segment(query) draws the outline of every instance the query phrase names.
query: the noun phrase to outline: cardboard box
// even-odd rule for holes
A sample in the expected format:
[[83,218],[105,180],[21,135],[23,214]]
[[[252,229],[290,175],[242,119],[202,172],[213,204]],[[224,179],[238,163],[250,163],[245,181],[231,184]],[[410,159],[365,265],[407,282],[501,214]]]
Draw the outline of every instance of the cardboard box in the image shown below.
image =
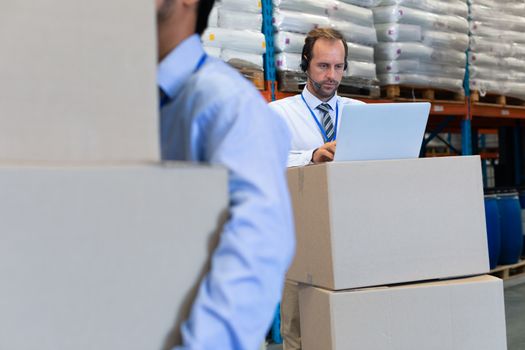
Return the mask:
[[288,169],[288,178],[294,209],[297,241],[296,256],[287,277],[292,280],[325,288],[336,290],[423,280],[482,274],[489,271],[481,169],[479,157],[465,157],[333,163]]
[[0,291],[0,349],[19,350],[117,350],[172,349],[165,345],[177,337],[177,323],[185,319],[201,274],[206,272],[209,253],[214,247],[228,208],[227,172],[222,169],[203,167],[145,165],[114,167],[12,168],[0,167],[0,277],[3,282]]
[[158,128],[158,90],[156,82],[157,47],[155,5],[153,1],[101,0],[81,1],[59,0],[41,0],[25,3],[0,2],[0,41],[2,48],[0,59],[0,155],[0,161],[69,161],[73,162],[92,161],[152,161],[160,159]]
[[489,276],[481,276],[473,278],[430,283],[334,292],[313,287],[305,287],[300,292],[301,329],[303,350],[469,350],[507,350],[503,290],[502,280]]

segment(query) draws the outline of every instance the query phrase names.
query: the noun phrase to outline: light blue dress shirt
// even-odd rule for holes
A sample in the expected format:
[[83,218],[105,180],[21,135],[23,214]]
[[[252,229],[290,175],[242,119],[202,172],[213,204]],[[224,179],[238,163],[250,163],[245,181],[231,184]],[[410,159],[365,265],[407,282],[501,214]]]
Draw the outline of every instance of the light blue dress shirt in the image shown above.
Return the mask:
[[[269,327],[282,291],[285,272],[291,261],[294,249],[293,221],[285,174],[290,138],[286,125],[268,106],[258,91],[236,71],[223,62],[208,56],[203,66],[194,72],[204,53],[198,35],[193,35],[171,52],[158,66],[158,84],[171,100],[161,108],[161,145],[163,159],[205,162],[225,166],[229,172],[230,218],[223,228],[219,244],[213,254],[211,269],[201,284],[189,318],[182,326],[183,345],[176,349],[193,350],[255,350],[260,346]],[[206,196],[195,189],[197,196]]]

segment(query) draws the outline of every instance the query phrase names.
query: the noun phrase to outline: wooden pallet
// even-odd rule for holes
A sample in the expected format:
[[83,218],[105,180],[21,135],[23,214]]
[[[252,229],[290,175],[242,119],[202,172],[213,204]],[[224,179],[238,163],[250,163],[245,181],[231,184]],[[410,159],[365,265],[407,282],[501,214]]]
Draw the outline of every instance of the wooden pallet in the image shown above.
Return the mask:
[[258,90],[264,90],[265,88],[265,84],[264,71],[258,69],[248,68],[237,68],[242,75],[253,83]]
[[305,73],[293,72],[278,72],[277,74],[278,90],[283,92],[300,93],[303,89],[306,82],[307,77],[306,77]]
[[512,279],[515,278],[525,276],[525,260],[521,260],[521,261],[515,264],[509,265],[505,265],[499,266],[489,272],[491,274],[504,280]]
[[490,93],[482,94],[478,91],[474,90],[471,93],[471,102],[475,103],[479,103],[492,104],[502,106],[525,106],[525,100],[508,96],[498,94],[494,94]]
[[[380,88],[375,82],[369,79],[351,78],[344,78],[338,90],[338,94],[341,96],[356,98],[363,98],[372,99],[380,97]],[[303,90],[306,83],[306,76],[304,73],[294,72],[278,72],[277,77],[279,91],[286,92],[299,93]]]
[[388,85],[383,87],[382,88],[382,95],[386,98],[396,100],[414,100],[437,101],[450,101],[465,102],[465,96],[463,92],[457,92],[445,90],[429,88],[425,88],[399,85]]
[[357,78],[345,77],[342,81],[340,86],[337,92],[342,96],[356,98],[360,98],[376,99],[380,97],[381,91],[379,86],[376,82],[369,79],[363,79]]

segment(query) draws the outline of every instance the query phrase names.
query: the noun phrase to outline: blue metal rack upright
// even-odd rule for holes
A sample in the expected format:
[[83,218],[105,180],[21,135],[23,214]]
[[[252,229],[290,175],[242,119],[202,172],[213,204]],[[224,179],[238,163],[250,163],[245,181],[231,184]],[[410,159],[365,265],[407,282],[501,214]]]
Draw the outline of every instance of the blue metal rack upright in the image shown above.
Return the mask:
[[275,99],[275,85],[276,79],[275,58],[273,30],[273,5],[272,0],[262,0],[263,27],[262,31],[265,36],[266,44],[266,52],[264,56],[265,73],[265,77],[267,84],[271,91],[271,100],[274,101]]

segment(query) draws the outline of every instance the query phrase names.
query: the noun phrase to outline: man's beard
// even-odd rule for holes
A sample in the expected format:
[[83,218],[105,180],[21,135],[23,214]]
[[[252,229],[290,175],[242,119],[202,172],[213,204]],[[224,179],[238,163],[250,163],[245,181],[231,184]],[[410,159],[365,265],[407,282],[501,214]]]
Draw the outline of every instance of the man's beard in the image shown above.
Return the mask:
[[[322,94],[325,98],[332,97],[336,93],[338,88],[340,84],[341,83],[335,80],[327,80],[320,83],[321,85],[321,89],[319,89],[318,93]],[[334,87],[332,91],[328,93],[329,92],[324,92],[327,90],[322,89],[322,85],[323,85],[328,83],[330,83],[335,86]]]
[[165,0],[161,7],[157,10],[157,22],[160,23],[164,22],[165,20],[169,18],[172,12],[173,7],[175,0]]

